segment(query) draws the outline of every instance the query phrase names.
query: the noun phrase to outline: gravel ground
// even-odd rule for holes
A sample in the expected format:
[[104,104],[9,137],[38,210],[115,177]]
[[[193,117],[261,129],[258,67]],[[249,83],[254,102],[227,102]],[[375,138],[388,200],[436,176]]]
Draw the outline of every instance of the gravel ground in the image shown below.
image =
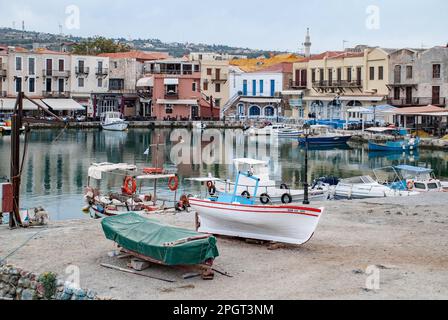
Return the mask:
[[[52,222],[47,229],[8,230],[6,226],[0,226],[0,257],[4,257],[22,244],[36,232],[41,232],[12,256],[7,261],[30,271],[38,272],[51,271],[63,274],[69,265],[80,266],[81,286],[97,291],[100,295],[120,299],[214,299],[218,300],[241,299],[448,299],[448,210],[448,193],[438,193],[409,198],[383,199],[359,201],[330,202],[312,205],[326,207],[326,212],[313,239],[303,246],[285,246],[275,250],[268,250],[268,245],[249,244],[241,240],[219,237],[218,244],[221,256],[216,260],[215,267],[232,275],[232,279],[216,273],[214,281],[203,281],[198,278],[183,281],[182,276],[186,271],[159,266],[153,266],[144,272],[150,275],[176,280],[172,284],[106,269],[100,267],[101,262],[126,267],[127,261],[109,257],[108,253],[115,249],[114,243],[105,239],[99,221],[84,221]],[[178,215],[167,214],[156,218],[169,224],[193,229],[194,223],[194,213],[183,213]],[[369,276],[366,272],[369,266],[376,266],[379,271],[379,291],[366,288]]]

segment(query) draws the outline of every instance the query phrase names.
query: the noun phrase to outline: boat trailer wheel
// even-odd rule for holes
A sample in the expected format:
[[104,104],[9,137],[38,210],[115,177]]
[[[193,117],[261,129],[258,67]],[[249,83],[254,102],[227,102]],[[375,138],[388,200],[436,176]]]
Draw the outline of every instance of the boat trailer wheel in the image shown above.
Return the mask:
[[252,198],[251,197],[250,193],[247,191],[243,191],[245,192],[242,192],[241,196],[244,197],[248,199]]
[[292,203],[292,196],[289,194],[284,194],[281,199],[283,204],[288,204]]
[[271,203],[271,199],[269,195],[265,193],[261,195],[260,198],[260,202],[265,205],[269,203]]

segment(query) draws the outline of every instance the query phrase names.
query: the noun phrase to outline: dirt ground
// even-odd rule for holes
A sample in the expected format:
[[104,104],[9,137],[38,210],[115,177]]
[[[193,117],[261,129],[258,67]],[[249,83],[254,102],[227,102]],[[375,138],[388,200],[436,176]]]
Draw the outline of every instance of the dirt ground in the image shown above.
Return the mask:
[[[64,275],[68,265],[80,266],[81,286],[97,291],[100,295],[117,299],[214,299],[218,300],[243,299],[448,299],[448,193],[436,193],[409,198],[383,199],[359,201],[330,202],[312,205],[326,207],[326,212],[313,239],[303,246],[288,246],[275,250],[268,250],[268,245],[250,244],[240,240],[225,238],[218,238],[220,257],[216,259],[215,267],[230,274],[232,279],[216,273],[214,281],[204,281],[199,278],[185,280],[181,277],[186,271],[159,266],[153,266],[144,272],[150,275],[176,280],[173,284],[102,268],[100,263],[107,263],[125,267],[128,261],[109,257],[108,253],[116,248],[113,243],[105,239],[99,221],[52,222],[47,229],[8,230],[6,226],[0,226],[0,258],[5,257],[37,232],[36,236],[9,258],[8,262],[30,271],[38,272],[51,271]],[[177,215],[169,214],[155,217],[169,224],[194,229],[194,213],[182,213]],[[366,271],[379,270],[379,290],[367,289],[372,277]],[[369,265],[378,268],[368,270]]]

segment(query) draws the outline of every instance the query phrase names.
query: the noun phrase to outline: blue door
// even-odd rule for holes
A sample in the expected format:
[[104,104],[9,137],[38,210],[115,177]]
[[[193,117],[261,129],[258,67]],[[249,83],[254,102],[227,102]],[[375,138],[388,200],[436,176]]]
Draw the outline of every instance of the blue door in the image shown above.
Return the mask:
[[257,81],[255,80],[253,80],[252,87],[253,85],[252,91],[252,95],[255,96],[257,95],[256,86],[257,88]]
[[275,94],[275,80],[271,80],[271,96],[274,96]]
[[264,92],[264,80],[260,80],[260,94],[262,95]]
[[243,96],[247,96],[248,90],[247,80],[244,80],[243,83]]

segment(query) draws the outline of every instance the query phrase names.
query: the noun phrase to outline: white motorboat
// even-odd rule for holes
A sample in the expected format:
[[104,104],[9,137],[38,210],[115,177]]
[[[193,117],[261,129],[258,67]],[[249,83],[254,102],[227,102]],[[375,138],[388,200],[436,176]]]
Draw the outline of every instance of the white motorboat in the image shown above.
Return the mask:
[[[321,217],[324,212],[324,208],[315,208],[300,206],[283,205],[279,206],[269,205],[255,205],[255,199],[237,195],[238,184],[232,194],[228,193],[221,194],[217,197],[213,197],[209,199],[189,198],[189,204],[197,213],[197,223],[199,232],[222,235],[252,239],[280,242],[300,245],[309,241],[315,232]],[[254,189],[258,188],[258,177],[253,176],[246,174],[239,173],[236,180],[237,182],[244,176],[256,182]]]
[[121,113],[117,112],[107,112],[103,114],[101,122],[101,126],[103,130],[112,131],[124,131],[128,129],[129,125],[128,123],[121,118]]
[[294,135],[294,137],[298,137],[300,132],[301,131],[285,126],[287,125],[281,124],[270,124],[260,128],[254,127],[253,127],[246,131],[249,135],[258,136],[274,136],[285,137]]
[[402,182],[406,182],[406,188],[410,190],[421,192],[443,192],[445,188],[441,181],[436,178],[432,169],[412,166],[406,165],[402,165],[393,167],[398,173]]
[[[258,186],[256,195],[251,193],[256,184],[254,180],[249,177],[241,176],[237,188],[237,194],[249,197],[255,197],[262,204],[289,204],[295,202],[302,202],[304,199],[304,190],[298,190],[290,189],[287,184],[282,184],[278,188],[276,182],[270,179],[269,172],[268,162],[252,159],[242,158],[240,159],[234,159],[234,164],[237,172],[247,172],[259,179]],[[322,201],[328,199],[329,195],[329,186],[323,183],[317,183],[309,192],[309,199],[313,201]],[[214,183],[217,191],[223,193],[232,192],[235,187],[235,182],[219,180]]]
[[361,199],[376,198],[408,196],[418,195],[420,193],[416,192],[396,189],[389,186],[381,184],[376,181],[370,176],[360,176],[341,180],[334,190],[334,199]]

